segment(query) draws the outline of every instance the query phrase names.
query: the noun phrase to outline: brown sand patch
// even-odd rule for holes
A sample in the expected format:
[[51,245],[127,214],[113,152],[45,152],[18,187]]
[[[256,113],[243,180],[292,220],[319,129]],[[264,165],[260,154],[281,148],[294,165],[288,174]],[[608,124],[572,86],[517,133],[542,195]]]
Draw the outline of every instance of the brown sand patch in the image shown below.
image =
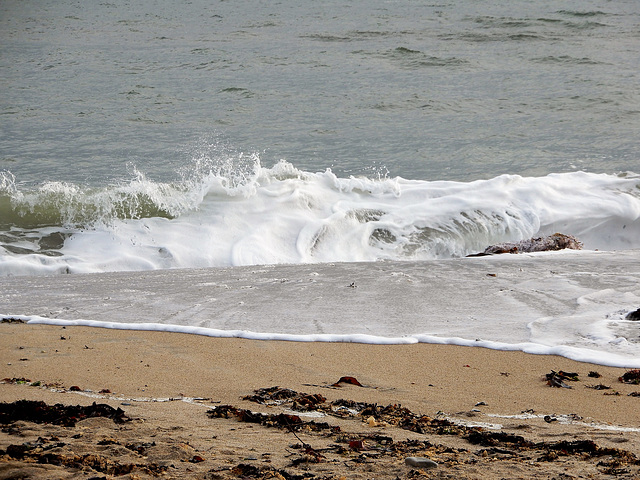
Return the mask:
[[[71,425],[5,419],[0,436],[0,478],[307,478],[311,479],[348,478],[458,478],[463,479],[524,478],[635,478],[639,475],[640,433],[613,427],[637,428],[638,397],[629,396],[640,387],[618,381],[627,370],[573,362],[563,358],[470,348],[432,345],[386,346],[347,344],[309,344],[218,339],[176,334],[13,324],[1,324],[0,329],[0,359],[6,383],[0,385],[0,401],[9,403],[24,399],[68,406],[102,404],[121,410],[131,421],[116,423],[108,417],[83,417]],[[546,376],[550,371],[578,373],[578,381],[565,380],[573,389],[549,387]],[[426,457],[438,463],[437,468],[421,469],[404,463],[407,457]],[[606,391],[585,387],[598,382],[612,387]],[[473,423],[501,425],[497,429],[473,427]],[[337,382],[342,377],[351,377],[361,384]],[[599,378],[587,376],[597,370]]]

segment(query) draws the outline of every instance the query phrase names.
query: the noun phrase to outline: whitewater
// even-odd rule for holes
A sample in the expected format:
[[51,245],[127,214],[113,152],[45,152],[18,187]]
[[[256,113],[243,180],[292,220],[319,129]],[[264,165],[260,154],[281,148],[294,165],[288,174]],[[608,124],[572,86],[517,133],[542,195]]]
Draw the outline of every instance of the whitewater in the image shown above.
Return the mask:
[[0,181],[0,223],[4,232],[0,240],[0,275],[102,272],[276,264],[426,260],[460,257],[484,250],[489,245],[561,232],[576,236],[588,250],[640,249],[640,176],[632,173],[613,175],[578,172],[532,177],[501,175],[491,179],[468,182],[407,180],[399,177],[337,177],[331,170],[315,173],[300,170],[283,160],[270,168],[262,167],[256,154],[247,159],[194,171],[177,183],[162,183],[146,179],[140,171],[128,182],[94,189],[70,183],[48,182],[31,189],[22,189],[7,172]]
[[[48,183],[29,189],[21,187],[11,175],[3,175],[3,226],[0,286],[3,316],[39,323],[153,330],[266,340],[358,342],[381,344],[431,342],[559,355],[581,361],[627,367],[640,367],[640,343],[635,322],[625,317],[640,305],[640,176],[632,173],[613,175],[578,172],[534,177],[507,175],[469,182],[408,180],[398,177],[339,177],[329,170],[311,174],[283,161],[266,169],[254,155],[247,161],[199,172],[174,183],[152,182],[139,172],[128,183],[92,189],[69,184]],[[557,233],[574,235],[584,243],[585,250],[466,258],[491,244]]]
[[3,310],[1,317],[64,326],[76,325],[123,329],[148,330],[261,340],[349,342],[380,344],[440,343],[563,356],[580,361],[630,368],[640,368],[640,342],[637,322],[625,318],[640,305],[640,251],[597,252],[569,251],[423,261],[273,265],[90,274],[0,277],[0,304]]

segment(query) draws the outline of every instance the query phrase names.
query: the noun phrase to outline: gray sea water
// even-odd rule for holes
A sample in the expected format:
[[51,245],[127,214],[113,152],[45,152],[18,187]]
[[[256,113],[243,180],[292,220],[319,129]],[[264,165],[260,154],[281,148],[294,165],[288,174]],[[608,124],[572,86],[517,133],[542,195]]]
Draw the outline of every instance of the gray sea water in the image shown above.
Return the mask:
[[339,1],[148,1],[3,0],[0,4],[0,171],[11,172],[19,186],[57,180],[82,185],[106,185],[131,176],[133,168],[158,181],[175,180],[196,158],[257,153],[264,167],[283,159],[302,170],[314,172],[331,168],[337,175],[400,176],[408,179],[469,181],[507,173],[534,176],[581,170],[613,174],[640,170],[640,4],[637,0],[525,1],[489,0],[454,0],[434,2],[372,0],[365,2]]

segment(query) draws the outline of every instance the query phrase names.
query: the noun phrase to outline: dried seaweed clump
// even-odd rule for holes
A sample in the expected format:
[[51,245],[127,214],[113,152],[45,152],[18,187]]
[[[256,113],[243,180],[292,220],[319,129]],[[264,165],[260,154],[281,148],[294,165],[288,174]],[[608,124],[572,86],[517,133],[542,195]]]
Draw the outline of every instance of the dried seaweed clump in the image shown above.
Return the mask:
[[5,424],[12,423],[16,421],[28,421],[36,423],[44,423],[60,425],[67,427],[74,427],[78,421],[92,417],[104,417],[112,419],[116,423],[123,423],[130,420],[122,409],[118,408],[116,409],[106,404],[96,404],[95,402],[89,406],[74,405],[66,406],[61,404],[49,405],[42,401],[19,400],[12,403],[0,403],[0,423]]
[[635,369],[628,371],[620,377],[619,376],[619,381],[623,383],[633,384],[637,385],[640,384],[640,369]]

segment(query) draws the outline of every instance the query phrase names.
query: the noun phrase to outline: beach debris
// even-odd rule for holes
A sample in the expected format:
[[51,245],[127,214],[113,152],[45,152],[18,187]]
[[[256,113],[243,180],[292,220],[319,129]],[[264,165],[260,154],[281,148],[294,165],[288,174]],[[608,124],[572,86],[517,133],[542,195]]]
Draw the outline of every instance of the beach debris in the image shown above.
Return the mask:
[[28,421],[36,423],[44,423],[60,425],[68,427],[74,427],[78,421],[92,417],[104,417],[109,418],[116,423],[124,423],[131,420],[121,408],[115,409],[107,404],[97,404],[94,402],[91,406],[72,405],[66,406],[61,404],[49,405],[42,401],[19,400],[12,403],[0,403],[0,423],[8,424],[18,421]]
[[342,383],[347,384],[349,384],[362,387],[364,386],[354,377],[348,376],[343,376],[335,383],[331,386],[340,387]]
[[547,384],[552,387],[565,388],[573,388],[565,383],[564,384],[564,380],[574,381],[578,381],[579,377],[578,373],[572,372],[565,372],[561,370],[557,372],[552,370],[551,373],[546,374]]
[[640,369],[635,369],[625,372],[620,378],[619,376],[619,381],[623,383],[631,384],[635,384],[636,385],[640,384]]
[[357,284],[356,286],[355,282],[352,282],[348,285],[346,286],[349,288],[357,288]]
[[549,415],[545,415],[543,418],[546,423],[551,423],[557,421],[557,418],[554,416]]
[[349,449],[357,451],[361,451],[365,449],[364,441],[362,440],[353,440],[349,441]]
[[2,379],[2,383],[9,384],[17,384],[19,385],[28,384],[32,381],[31,380],[24,377],[18,377],[8,378],[9,377]]
[[24,385],[28,385],[34,387],[38,387],[42,386],[48,388],[63,388],[59,382],[45,383],[40,380],[32,381],[29,379],[23,377],[19,377],[8,378],[8,377],[1,380],[0,383],[7,384]]
[[246,464],[239,464],[231,469],[231,473],[236,476],[241,477],[256,477],[260,475],[260,469],[254,465]]
[[18,318],[12,317],[3,317],[0,321],[0,323],[16,324],[20,324],[27,323],[23,320]]
[[587,388],[598,390],[606,390],[611,389],[611,387],[603,384],[598,384],[596,385],[585,385],[586,389]]
[[[148,474],[154,476],[160,476],[167,471],[168,467],[151,463],[145,464],[121,463],[106,456],[93,453],[79,455],[71,453],[62,453],[50,450],[61,448],[67,444],[59,442],[46,445],[46,441],[41,437],[35,442],[28,442],[21,445],[8,445],[3,453],[8,457],[15,460],[21,460],[31,463],[54,465],[86,472],[90,469],[107,475],[118,476],[129,474],[134,471]],[[20,476],[14,478],[28,478]]]
[[596,371],[591,371],[588,373],[588,377],[595,378],[600,378],[602,375]]
[[[359,465],[367,465],[386,456],[396,457],[412,469],[406,478],[424,478],[428,469],[444,464],[450,466],[458,464],[470,455],[474,455],[474,463],[485,457],[490,461],[520,459],[530,461],[535,458],[539,462],[562,461],[562,457],[572,457],[581,461],[595,460],[599,469],[615,470],[640,464],[640,460],[630,451],[601,447],[591,441],[565,441],[555,442],[533,441],[519,435],[456,423],[436,414],[435,418],[414,413],[400,405],[391,404],[386,406],[344,399],[331,402],[324,401],[315,405],[314,409],[342,418],[341,428],[333,428],[328,424],[319,430],[314,422],[306,422],[296,416],[290,416],[286,422],[279,421],[280,415],[246,414],[240,409],[228,405],[217,407],[208,413],[213,418],[232,418],[242,421],[253,421],[267,427],[284,427],[297,438],[300,443],[290,446],[296,453],[289,466],[296,467],[321,462],[330,465],[336,462],[343,462],[355,468]],[[446,445],[430,443],[434,439],[395,441],[392,436],[382,435],[378,432],[366,433],[361,430],[356,433],[344,431],[344,422],[350,418],[365,422],[385,422],[391,427],[395,427],[427,435],[453,435],[465,440],[470,444],[485,447],[480,449],[452,448]],[[264,470],[271,467],[261,466],[253,470],[239,471],[240,475],[249,478],[281,478],[275,471]],[[303,434],[332,440],[323,448],[312,447],[299,438]],[[288,480],[298,476],[282,471],[277,472]],[[550,423],[558,420],[555,415],[548,415],[544,420]],[[569,380],[578,376],[571,372],[563,372]],[[306,480],[314,478],[305,468]],[[413,465],[415,461],[428,462],[422,465]]]
[[427,469],[434,468],[438,466],[437,462],[427,458],[421,457],[405,457],[405,463],[406,465],[418,468]]
[[470,429],[470,431],[466,437],[471,444],[485,446],[494,446],[508,444],[517,445],[523,447],[531,447],[533,443],[525,440],[523,436],[500,432],[495,432],[483,431],[479,429]]
[[369,418],[363,419],[368,426],[373,428],[378,427],[386,427],[390,425],[387,422],[378,420],[374,417],[372,416],[367,417]]
[[254,395],[248,395],[242,398],[256,403],[265,404],[279,404],[287,401],[299,395],[298,393],[290,389],[282,388],[278,386],[272,386],[274,387],[262,388],[254,391]]
[[292,409],[300,411],[305,411],[313,408],[317,405],[322,403],[326,401],[326,398],[320,394],[302,394],[297,397],[295,397],[292,403]]
[[[294,475],[284,470],[264,465],[257,466],[245,463],[241,463],[228,470],[231,474],[239,478],[267,479],[280,480],[301,480],[318,478],[316,476],[309,473],[302,475]],[[217,469],[215,470],[210,470],[210,472],[222,472],[227,469]],[[216,475],[208,478],[228,478]]]
[[582,250],[583,245],[575,236],[558,233],[549,236],[537,237],[517,242],[507,242],[494,245],[487,247],[483,252],[475,254],[468,255],[468,257],[481,256],[509,253],[526,253],[546,251],[556,251],[566,249]]
[[299,431],[303,429],[311,431],[329,430],[334,431],[339,431],[341,427],[329,425],[327,422],[303,421],[299,416],[282,413],[278,414],[264,414],[234,407],[230,405],[220,405],[208,410],[207,415],[211,418],[228,418],[232,416],[236,417],[240,422],[255,423],[268,427],[284,428],[292,432]]
[[259,389],[254,391],[254,395],[249,395],[242,398],[246,400],[261,404],[270,405],[279,405],[291,401],[293,410],[302,411],[312,410],[317,405],[326,401],[325,397],[319,394],[313,394],[299,393],[292,390],[276,386],[272,387]]
[[146,455],[148,449],[156,446],[156,442],[141,442],[137,443],[128,443],[125,445],[125,449],[126,448],[137,453],[141,455]]
[[640,308],[638,308],[638,309],[627,314],[625,317],[626,320],[636,321],[640,321]]

